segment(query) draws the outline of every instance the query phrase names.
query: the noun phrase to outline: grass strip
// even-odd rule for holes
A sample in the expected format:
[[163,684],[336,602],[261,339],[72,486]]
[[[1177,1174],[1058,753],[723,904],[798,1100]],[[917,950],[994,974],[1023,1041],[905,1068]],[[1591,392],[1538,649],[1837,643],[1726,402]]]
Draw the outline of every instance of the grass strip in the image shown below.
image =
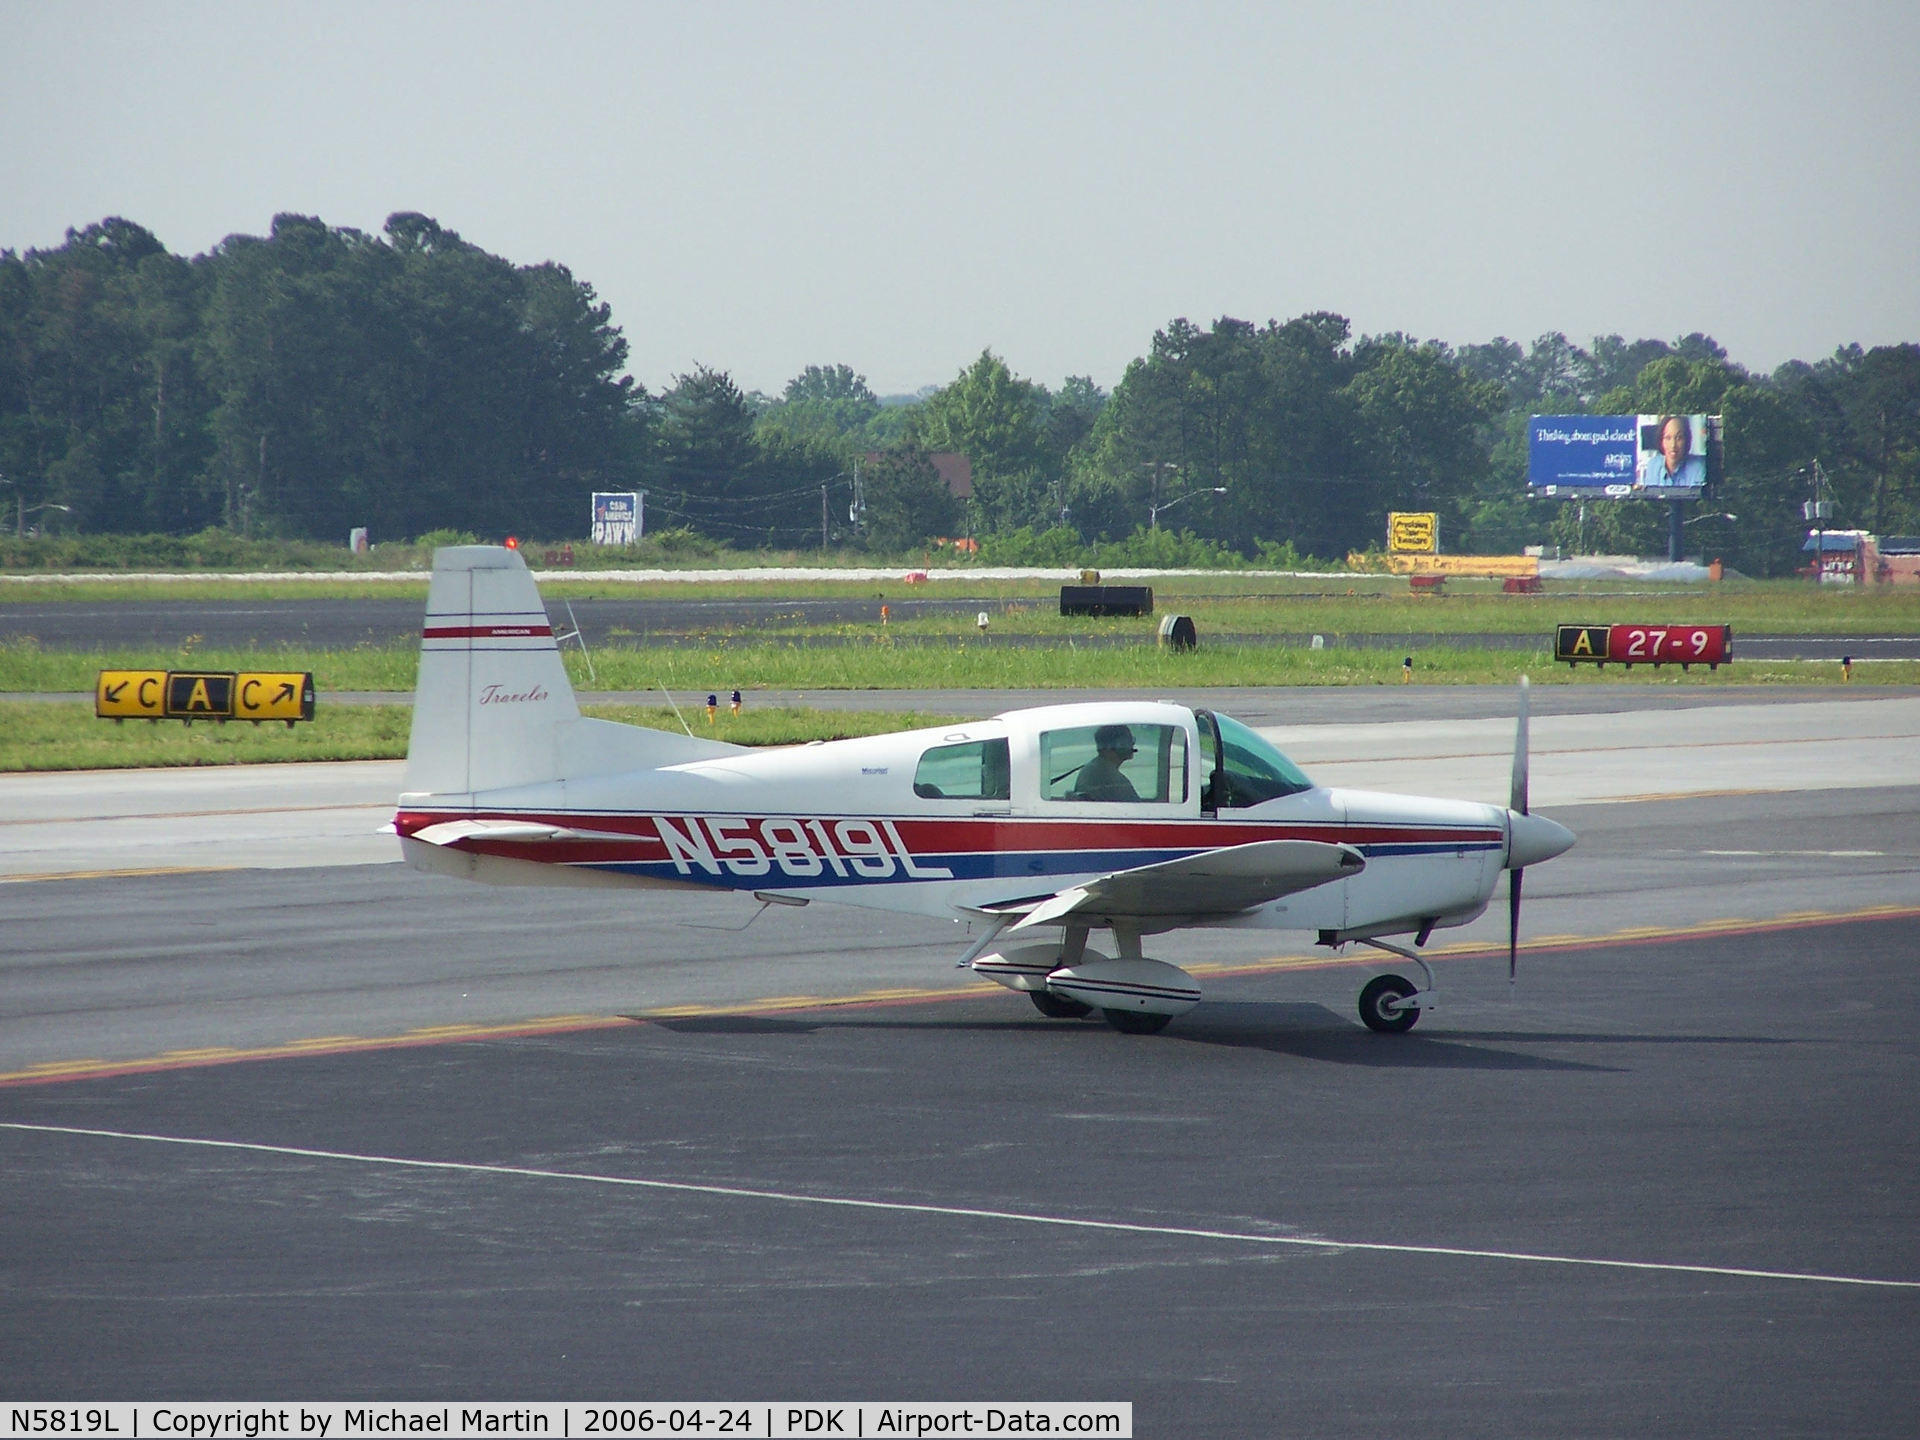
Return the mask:
[[[1555,665],[1546,649],[1505,651],[1441,648],[1315,650],[1274,644],[1208,645],[1181,654],[1155,645],[1029,648],[970,637],[943,644],[899,643],[884,632],[833,645],[727,637],[696,645],[594,649],[591,674],[579,650],[563,651],[571,681],[580,690],[645,692],[666,688],[679,699],[735,689],[816,690],[1106,688],[1151,692],[1180,688],[1399,684],[1403,679],[1402,660],[1411,653],[1415,681],[1430,684],[1507,684],[1526,674],[1542,684],[1826,684],[1841,679],[1838,662],[1737,661],[1716,671]],[[323,705],[329,691],[411,692],[418,653],[406,649],[219,651],[146,649],[97,652],[44,651],[29,643],[0,644],[0,693],[92,693],[100,669],[311,670]],[[1854,666],[1854,683],[1920,684],[1920,660]]]
[[[877,629],[881,603],[962,597],[981,600],[997,624],[1043,634],[1103,633],[1132,627],[1149,637],[1159,615],[1188,613],[1205,634],[1549,633],[1556,623],[1726,623],[1739,633],[1920,634],[1920,586],[1815,587],[1798,580],[1731,582],[1711,586],[1625,581],[1552,581],[1540,595],[1505,595],[1498,580],[1456,576],[1440,596],[1410,595],[1405,577],[1370,575],[1243,575],[1230,572],[1145,578],[1155,593],[1157,616],[1137,622],[1091,622],[1058,616],[1058,579],[996,580],[960,575],[912,586],[903,579],[795,581],[574,580],[561,570],[539,575],[545,599],[743,600],[775,604],[784,599],[870,600]],[[0,603],[28,612],[37,604],[385,598],[425,599],[425,575],[417,579],[100,581],[18,583],[0,575]],[[974,626],[971,614],[892,622],[956,635]]]
[[[0,702],[0,772],[139,768],[404,758],[413,714],[406,705],[320,705],[313,722],[298,725],[167,721],[116,721],[95,719],[89,704]],[[833,712],[791,708],[747,709],[736,719],[722,705],[713,725],[705,724],[704,707],[688,709],[685,716],[694,735],[747,745],[779,745],[880,733],[946,723],[943,717],[881,711]],[[666,706],[596,705],[582,708],[593,716],[678,732],[680,724]]]

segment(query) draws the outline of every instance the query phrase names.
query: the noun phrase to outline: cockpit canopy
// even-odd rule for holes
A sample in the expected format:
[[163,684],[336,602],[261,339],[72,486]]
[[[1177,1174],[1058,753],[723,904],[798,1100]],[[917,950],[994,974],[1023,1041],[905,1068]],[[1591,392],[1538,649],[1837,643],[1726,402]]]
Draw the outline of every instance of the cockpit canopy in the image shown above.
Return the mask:
[[1023,735],[978,737],[951,734],[920,752],[913,773],[913,794],[922,799],[1004,803],[1019,795],[1025,802],[1170,805],[1201,810],[1243,809],[1311,789],[1312,783],[1286,756],[1244,724],[1216,712],[1183,710],[1168,706],[1085,706],[1055,707],[1036,716],[1036,728]]
[[1291,760],[1247,726],[1221,713],[1197,711],[1203,772],[1214,794],[1203,796],[1203,808],[1244,808],[1313,788],[1312,783]]

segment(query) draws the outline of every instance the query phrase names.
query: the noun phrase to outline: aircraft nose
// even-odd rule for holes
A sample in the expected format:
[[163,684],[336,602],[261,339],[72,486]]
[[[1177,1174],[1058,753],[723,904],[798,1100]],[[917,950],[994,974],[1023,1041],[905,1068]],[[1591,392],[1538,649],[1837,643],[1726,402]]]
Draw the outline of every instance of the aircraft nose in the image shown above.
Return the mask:
[[1575,843],[1576,837],[1569,829],[1543,816],[1509,811],[1509,844],[1506,868],[1515,869],[1549,860],[1563,853]]

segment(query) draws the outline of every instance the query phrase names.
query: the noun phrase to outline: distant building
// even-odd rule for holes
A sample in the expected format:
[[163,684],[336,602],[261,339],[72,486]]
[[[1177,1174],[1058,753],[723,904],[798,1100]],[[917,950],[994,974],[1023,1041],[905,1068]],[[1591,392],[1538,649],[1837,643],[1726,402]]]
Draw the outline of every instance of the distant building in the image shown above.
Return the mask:
[[1888,583],[1920,585],[1920,536],[1888,536],[1877,541],[1880,559],[1878,578]]
[[[929,452],[928,458],[954,498],[962,500],[971,499],[974,493],[970,460],[965,455],[957,452]],[[865,452],[864,462],[870,464],[878,463],[886,458],[886,452]]]
[[1814,573],[1822,583],[1865,586],[1879,584],[1920,585],[1920,537],[1902,536],[1880,538],[1862,530],[1810,530],[1802,552],[1817,552],[1817,558],[1800,573]]

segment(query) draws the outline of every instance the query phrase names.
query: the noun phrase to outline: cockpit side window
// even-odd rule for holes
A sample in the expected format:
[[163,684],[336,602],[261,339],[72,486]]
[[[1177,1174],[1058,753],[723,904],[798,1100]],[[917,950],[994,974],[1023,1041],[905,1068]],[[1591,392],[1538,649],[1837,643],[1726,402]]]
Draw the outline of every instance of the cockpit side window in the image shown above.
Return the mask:
[[923,753],[915,772],[914,793],[921,798],[940,799],[982,799],[1005,800],[1010,799],[1010,766],[1008,741],[1004,737],[935,747]]
[[1188,789],[1187,736],[1182,727],[1147,724],[1113,724],[1046,731],[1040,737],[1042,800],[1111,803],[1184,803]]

